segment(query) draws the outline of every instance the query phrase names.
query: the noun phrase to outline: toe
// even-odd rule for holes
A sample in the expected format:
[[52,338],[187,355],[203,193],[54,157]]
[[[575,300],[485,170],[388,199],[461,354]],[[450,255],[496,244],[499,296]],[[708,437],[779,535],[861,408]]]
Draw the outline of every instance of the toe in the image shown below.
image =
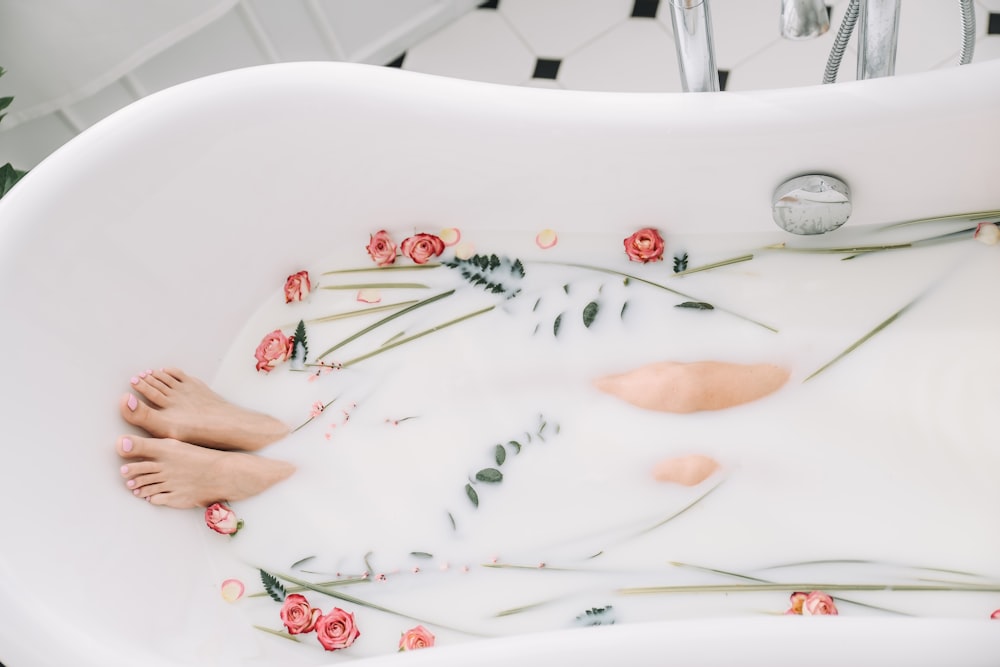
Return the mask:
[[157,495],[166,493],[168,490],[164,482],[160,481],[143,486],[133,488],[133,494],[142,499],[150,498]]
[[162,407],[167,398],[161,388],[163,385],[153,375],[143,374],[139,376],[139,382],[134,385],[134,389],[155,406]]
[[142,475],[146,475],[160,472],[161,466],[159,462],[155,461],[133,461],[120,467],[120,472],[123,478],[129,479],[133,479]]
[[[119,438],[117,444],[117,450],[120,456],[127,459],[137,459],[144,460],[157,458],[164,440],[133,435],[126,435]],[[137,464],[128,464],[130,468]]]
[[131,479],[127,480],[126,484],[127,488],[140,490],[148,487],[157,486],[162,486],[165,482],[162,474],[156,472],[152,473],[139,475]]
[[163,368],[156,372],[155,374],[171,387],[175,386],[176,384],[190,381],[190,377],[186,375],[183,371],[177,368],[167,367],[169,368]]
[[157,376],[156,372],[151,372],[146,374],[142,381],[152,387],[165,396],[169,392],[170,388],[161,378]]

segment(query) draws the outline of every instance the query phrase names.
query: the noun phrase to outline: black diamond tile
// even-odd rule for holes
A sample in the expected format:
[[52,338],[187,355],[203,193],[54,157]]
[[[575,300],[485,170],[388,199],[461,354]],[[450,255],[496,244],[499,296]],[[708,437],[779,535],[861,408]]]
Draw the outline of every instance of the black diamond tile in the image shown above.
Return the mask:
[[995,13],[991,12],[988,17],[988,26],[987,33],[992,35],[995,34],[1000,34],[1000,13]]
[[406,54],[405,52],[392,61],[386,64],[387,67],[401,68],[405,58]]
[[631,16],[635,18],[654,18],[656,17],[659,5],[659,0],[635,0]]
[[487,0],[483,2],[477,7],[480,9],[497,9],[499,4],[499,0]]
[[826,5],[826,9],[828,16],[828,21],[832,20],[832,16],[833,8],[831,5]]
[[726,91],[726,86],[730,72],[727,70],[720,70],[717,69],[719,81],[719,87],[720,91]]
[[561,62],[560,60],[543,59],[539,58],[536,62],[533,78],[540,79],[556,79]]

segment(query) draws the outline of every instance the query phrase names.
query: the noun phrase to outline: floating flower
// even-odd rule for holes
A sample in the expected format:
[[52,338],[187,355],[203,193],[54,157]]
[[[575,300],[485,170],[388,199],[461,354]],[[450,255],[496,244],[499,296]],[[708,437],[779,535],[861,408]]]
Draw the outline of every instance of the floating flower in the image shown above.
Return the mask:
[[291,357],[294,347],[294,339],[286,336],[279,330],[275,330],[264,337],[254,353],[257,361],[256,370],[270,372],[277,364],[285,361]]
[[323,412],[325,408],[324,404],[320,401],[317,401],[312,404],[311,409],[310,416],[314,418],[319,416]]
[[430,258],[441,255],[445,246],[444,242],[438,237],[427,233],[419,233],[404,240],[401,245],[401,250],[403,254],[407,256],[417,264],[425,264]]
[[370,242],[366,248],[373,261],[379,266],[386,266],[394,263],[396,256],[396,247],[391,238],[386,230],[381,230],[370,236]]
[[217,502],[208,506],[205,511],[205,521],[207,526],[218,533],[228,535],[234,535],[244,526],[243,521],[238,518],[233,510],[222,503]]
[[995,223],[986,222],[978,224],[974,236],[975,239],[987,245],[994,245],[1000,242],[1000,227]]
[[544,229],[536,235],[535,243],[542,249],[547,249],[551,248],[557,244],[558,238],[556,232],[551,229]]
[[294,635],[307,633],[313,631],[322,613],[320,609],[311,607],[306,597],[300,594],[288,594],[285,599],[280,613],[280,617],[289,634]]
[[221,594],[224,600],[228,602],[234,602],[242,597],[245,591],[245,586],[239,579],[227,579],[221,583]]
[[318,618],[315,624],[315,630],[318,640],[326,650],[331,651],[347,648],[359,637],[360,633],[356,626],[353,614],[339,608],[334,608],[329,613]]
[[308,296],[311,291],[311,283],[308,272],[303,270],[291,275],[287,277],[284,289],[286,303],[298,302],[303,300]]
[[662,260],[664,251],[664,240],[656,229],[647,227],[639,230],[624,240],[625,251],[631,261],[635,261],[645,263]]
[[399,645],[399,652],[432,647],[435,643],[435,636],[421,624],[408,630],[402,634]]
[[998,609],[991,613],[990,618],[994,620],[1000,620],[1000,609]]
[[823,615],[838,615],[838,611],[834,603],[832,598],[828,595],[819,591],[814,591],[809,593],[799,592],[792,593],[790,597],[790,608],[784,613],[788,615],[802,615],[806,616]]
[[356,299],[359,302],[372,304],[382,302],[381,290],[373,288],[366,288],[358,291]]
[[459,229],[455,228],[448,228],[441,230],[438,236],[446,246],[452,246],[458,243],[461,238],[461,233]]
[[471,258],[476,253],[474,244],[470,242],[462,242],[455,247],[455,257],[458,259],[463,260]]

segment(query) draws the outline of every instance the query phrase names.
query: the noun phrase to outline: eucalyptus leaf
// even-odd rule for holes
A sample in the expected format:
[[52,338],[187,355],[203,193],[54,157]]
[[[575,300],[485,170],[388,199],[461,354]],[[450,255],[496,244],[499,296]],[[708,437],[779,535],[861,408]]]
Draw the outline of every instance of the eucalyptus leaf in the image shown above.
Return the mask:
[[622,306],[620,313],[620,319],[624,319],[624,316],[630,302],[626,301],[625,301]]
[[687,301],[676,305],[675,307],[680,308],[684,308],[700,310],[714,310],[714,306],[708,303],[704,302]]
[[596,301],[592,301],[583,309],[583,323],[586,328],[588,328],[593,324],[600,307]]
[[479,501],[478,494],[472,486],[471,484],[466,484],[465,489],[468,497],[475,507],[479,507]]
[[498,444],[495,448],[495,459],[498,466],[502,466],[506,459],[506,451],[503,445]]
[[515,454],[516,454],[520,453],[522,446],[519,442],[511,440],[507,444],[515,449]]
[[503,477],[502,473],[497,468],[486,468],[477,472],[475,477],[479,481],[490,483],[498,483],[502,481]]
[[561,321],[564,314],[559,314],[555,319],[553,323],[553,335],[558,337],[559,330],[561,326]]

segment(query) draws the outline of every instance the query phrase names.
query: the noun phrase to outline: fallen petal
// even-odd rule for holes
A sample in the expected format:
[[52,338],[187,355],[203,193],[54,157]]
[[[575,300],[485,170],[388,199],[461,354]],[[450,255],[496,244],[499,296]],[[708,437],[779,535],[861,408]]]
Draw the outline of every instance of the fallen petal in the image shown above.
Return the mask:
[[536,244],[543,249],[547,249],[555,246],[558,240],[556,232],[551,229],[544,229],[536,235]]
[[234,579],[226,579],[221,585],[221,592],[223,599],[229,602],[234,602],[242,597],[245,591],[245,586],[240,580]]
[[379,303],[382,299],[380,290],[376,289],[361,289],[357,295],[357,301],[364,303]]
[[695,486],[709,477],[720,467],[718,462],[710,457],[701,455],[688,455],[684,456],[669,458],[659,462],[654,466],[653,475],[657,481],[680,484],[684,486]]
[[994,245],[1000,242],[1000,227],[994,223],[978,223],[974,236],[975,239],[987,245]]
[[459,259],[468,259],[475,255],[475,246],[470,242],[461,242],[455,248],[455,256]]
[[442,229],[438,236],[443,242],[445,246],[452,246],[458,243],[461,238],[461,233],[459,229],[455,228],[445,228],[447,229]]

